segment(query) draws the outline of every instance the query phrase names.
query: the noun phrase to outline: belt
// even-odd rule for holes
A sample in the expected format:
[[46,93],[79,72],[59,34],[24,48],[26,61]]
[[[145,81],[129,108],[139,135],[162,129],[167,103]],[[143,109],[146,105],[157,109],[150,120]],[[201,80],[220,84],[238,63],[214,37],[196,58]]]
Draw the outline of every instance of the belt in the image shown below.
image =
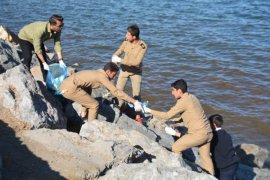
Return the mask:
[[133,66],[121,65],[122,71],[126,72],[124,71],[135,73],[140,73],[141,72],[141,68],[139,67]]

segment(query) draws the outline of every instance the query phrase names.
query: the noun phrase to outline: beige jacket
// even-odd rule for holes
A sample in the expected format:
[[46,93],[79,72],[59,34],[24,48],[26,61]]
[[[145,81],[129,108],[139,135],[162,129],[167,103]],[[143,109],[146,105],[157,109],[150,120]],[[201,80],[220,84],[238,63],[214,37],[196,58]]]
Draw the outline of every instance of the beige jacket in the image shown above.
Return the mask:
[[[145,54],[147,50],[147,45],[144,41],[140,40],[139,39],[139,43],[134,46],[133,44],[128,41],[123,41],[122,45],[120,47],[114,54],[114,55],[119,56],[123,54],[125,54],[123,58],[122,57],[121,65],[125,67],[125,66],[129,66],[126,68],[129,69],[128,67],[132,67],[136,70],[138,71],[139,69],[141,72],[142,66],[142,62]],[[131,72],[133,71],[132,68],[131,68]],[[122,69],[123,71],[123,68]]]
[[114,85],[109,79],[109,78],[106,73],[103,69],[99,69],[97,70],[84,70],[76,73],[72,75],[63,81],[61,85],[64,88],[61,90],[66,89],[67,91],[71,91],[74,90],[79,87],[79,88],[86,89],[95,89],[100,87],[103,86],[109,90],[113,95],[128,102],[132,102],[134,100],[122,91],[117,89]]
[[152,110],[150,111],[153,115],[163,119],[167,120],[181,114],[182,119],[185,125],[188,129],[188,133],[200,133],[198,132],[207,133],[212,132],[209,121],[208,120],[200,103],[198,99],[193,95],[189,93],[183,93],[185,94],[181,97],[183,98],[178,99],[175,105],[167,112],[163,112]]

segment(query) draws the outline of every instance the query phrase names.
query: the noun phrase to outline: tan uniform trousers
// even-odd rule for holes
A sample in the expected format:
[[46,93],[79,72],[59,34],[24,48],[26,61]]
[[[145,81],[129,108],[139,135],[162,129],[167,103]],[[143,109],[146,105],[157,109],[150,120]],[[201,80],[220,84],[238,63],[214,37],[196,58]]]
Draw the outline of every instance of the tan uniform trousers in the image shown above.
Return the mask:
[[[140,96],[141,84],[142,78],[141,74],[136,74],[129,72],[120,70],[120,73],[118,77],[116,88],[123,91],[127,82],[128,78],[130,78],[132,87],[133,94],[133,98],[135,96]],[[119,99],[118,98],[119,104],[120,107],[123,103],[123,100]]]
[[62,91],[65,90],[63,94],[62,95],[66,98],[78,103],[82,105],[82,112],[86,112],[86,109],[88,109],[88,121],[92,121],[92,120],[97,118],[97,114],[99,106],[99,102],[92,97],[91,96],[91,88],[85,89],[78,87],[72,82],[63,82],[60,87],[61,92]]
[[183,151],[192,147],[198,147],[201,161],[201,166],[211,174],[214,175],[214,169],[212,160],[210,154],[210,143],[212,139],[213,135],[212,133],[205,134],[199,133],[195,133],[193,134],[187,134],[177,140],[172,146],[172,151],[176,153],[180,153]]

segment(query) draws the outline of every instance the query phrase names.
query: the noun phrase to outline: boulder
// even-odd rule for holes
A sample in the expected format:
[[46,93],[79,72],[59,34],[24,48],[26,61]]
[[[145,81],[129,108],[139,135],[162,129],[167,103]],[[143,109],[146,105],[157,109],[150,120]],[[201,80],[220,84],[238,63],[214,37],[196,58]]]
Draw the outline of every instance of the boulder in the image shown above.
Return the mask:
[[241,163],[252,167],[256,167],[263,168],[265,162],[269,156],[269,151],[254,144],[242,144],[235,147],[237,153],[241,159]]
[[[115,141],[105,141],[101,139],[93,139],[89,140],[81,137],[76,133],[69,132],[64,130],[37,129],[39,130],[24,131],[22,134],[21,139],[28,144],[28,148],[31,152],[47,162],[49,167],[60,174],[63,179],[95,179],[102,175],[106,174],[107,170],[116,167],[121,164],[126,163],[131,163],[135,161],[143,154],[142,150],[131,146],[126,142],[114,140]],[[42,164],[37,163],[34,168],[32,168],[28,158],[24,157],[25,161],[23,166],[29,166],[32,172],[26,176],[29,180],[32,174],[40,170],[40,165]],[[58,179],[59,177],[54,177],[49,173],[41,179]]]
[[169,149],[171,149],[172,144],[174,143],[174,140],[172,136],[165,133],[164,129],[162,130],[153,126],[149,124],[148,126],[144,126],[139,123],[133,119],[130,118],[124,114],[121,115],[123,116],[120,116],[116,123],[118,126],[124,129],[131,129],[139,132],[143,134],[152,140],[159,143],[160,145]]
[[18,53],[15,47],[11,46],[13,45],[9,43],[2,40],[0,40],[0,74],[6,72],[7,70],[12,68],[20,64],[21,61]]
[[[179,155],[174,153],[171,153],[164,148],[160,146],[157,142],[153,141],[147,137],[143,134],[135,130],[129,129],[124,129],[115,124],[103,121],[94,120],[89,123],[85,123],[82,127],[80,133],[81,136],[86,138],[91,141],[95,139],[101,139],[99,140],[109,141],[113,140],[118,141],[124,141],[132,146],[136,146],[142,148],[148,155],[147,157],[149,162],[156,161],[162,162],[170,166],[182,166],[186,165]],[[180,158],[180,160],[177,159]]]
[[180,180],[185,180],[189,179],[196,180],[215,180],[216,178],[212,176],[206,174],[202,174],[187,170],[188,169],[182,168],[170,168],[165,165],[167,164],[149,163],[142,163],[138,164],[122,164],[115,168],[110,170],[106,175],[99,178],[101,180],[109,180],[113,179],[122,180],[130,179],[128,180],[147,179],[161,179]]
[[8,70],[4,73],[0,74],[0,102],[2,106],[10,110],[13,115],[18,119],[28,124],[34,128],[39,128],[43,127],[50,128],[66,128],[66,119],[62,111],[62,107],[51,94],[47,91],[45,86],[40,82],[38,84],[28,70],[21,64]]

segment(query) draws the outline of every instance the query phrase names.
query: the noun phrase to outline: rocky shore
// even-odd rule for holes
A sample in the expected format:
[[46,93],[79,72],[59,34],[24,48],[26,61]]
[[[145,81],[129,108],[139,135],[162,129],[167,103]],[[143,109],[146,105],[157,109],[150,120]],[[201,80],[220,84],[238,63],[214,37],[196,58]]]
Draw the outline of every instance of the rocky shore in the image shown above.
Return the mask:
[[[94,92],[93,96],[100,100],[100,107],[97,120],[90,123],[84,123],[78,115],[80,111],[80,105],[62,99],[51,94],[40,79],[40,70],[36,67],[32,67],[32,74],[22,65],[20,57],[20,49],[8,42],[0,40],[0,179],[186,179],[194,179],[203,180],[216,179],[204,172],[198,165],[200,161],[196,147],[185,152],[183,157],[170,151],[170,147],[174,141],[173,137],[165,133],[163,124],[160,120],[150,117],[145,118],[144,125],[140,124],[121,112],[113,105],[111,97],[104,88]],[[270,171],[264,163],[269,156],[269,151],[253,144],[241,144],[236,147],[237,151],[241,158],[241,162],[237,171],[237,179],[269,179]],[[70,67],[69,73],[76,71]]]

